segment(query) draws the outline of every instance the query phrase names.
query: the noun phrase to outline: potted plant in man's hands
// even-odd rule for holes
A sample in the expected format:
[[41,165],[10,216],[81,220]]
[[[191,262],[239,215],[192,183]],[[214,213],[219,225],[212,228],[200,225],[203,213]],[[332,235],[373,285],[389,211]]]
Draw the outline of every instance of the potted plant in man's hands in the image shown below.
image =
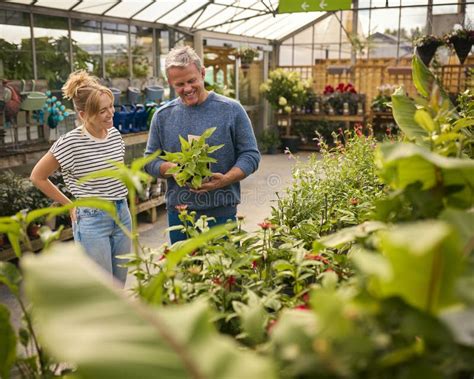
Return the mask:
[[417,54],[425,65],[428,67],[439,46],[443,46],[444,42],[443,38],[432,35],[425,35],[419,37],[414,40],[414,45],[416,49]]
[[210,146],[205,142],[214,132],[217,128],[213,127],[205,130],[203,134],[198,138],[188,141],[180,135],[179,138],[181,145],[181,152],[165,152],[161,157],[162,159],[176,164],[177,165],[167,170],[166,174],[173,175],[178,185],[182,187],[186,185],[194,189],[199,189],[204,181],[213,175],[210,169],[210,163],[217,163],[216,159],[208,155],[218,150],[224,146],[223,144],[220,145]]
[[447,44],[453,47],[460,61],[461,65],[463,65],[466,58],[471,50],[474,40],[474,31],[468,29],[462,28],[453,31],[445,36],[445,40]]

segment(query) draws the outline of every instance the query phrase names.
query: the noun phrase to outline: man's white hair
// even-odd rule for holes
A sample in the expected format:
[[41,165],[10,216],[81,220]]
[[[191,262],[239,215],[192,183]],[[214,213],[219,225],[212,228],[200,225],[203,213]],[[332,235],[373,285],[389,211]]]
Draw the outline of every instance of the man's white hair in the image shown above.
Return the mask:
[[200,58],[196,53],[192,47],[188,46],[182,47],[176,47],[171,50],[166,58],[165,63],[165,67],[166,73],[170,67],[185,67],[192,63],[194,63],[200,72],[202,67],[202,62]]

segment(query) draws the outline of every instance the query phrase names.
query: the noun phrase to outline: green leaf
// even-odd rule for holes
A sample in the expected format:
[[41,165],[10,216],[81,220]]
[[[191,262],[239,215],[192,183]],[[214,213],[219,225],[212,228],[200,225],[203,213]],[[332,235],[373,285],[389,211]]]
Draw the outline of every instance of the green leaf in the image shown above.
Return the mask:
[[190,143],[184,138],[180,135],[178,135],[182,150],[188,150],[190,147]]
[[200,188],[202,184],[202,177],[200,176],[194,176],[191,183],[191,186],[196,189]]
[[391,279],[393,276],[392,268],[388,260],[383,256],[381,254],[365,251],[362,249],[357,249],[351,253],[350,257],[360,271],[368,275],[373,275],[379,278],[384,279]]
[[[474,340],[472,336],[474,335],[474,307],[469,308],[448,310],[440,315],[440,319],[447,325],[453,334],[455,340],[459,343],[466,346],[474,347]],[[471,289],[472,292],[472,286]]]
[[242,327],[246,333],[247,337],[252,343],[257,344],[264,342],[266,332],[265,328],[268,317],[261,299],[259,299],[257,295],[251,291],[247,291],[249,299],[247,304],[235,301],[232,304],[235,311],[241,319]]
[[214,152],[220,149],[225,145],[223,144],[220,145],[210,146],[208,150],[208,152],[209,154]]
[[430,133],[433,132],[438,129],[435,124],[430,114],[427,110],[423,109],[417,109],[415,113],[414,118],[417,123],[425,130]]
[[413,144],[405,143],[394,143],[396,144],[385,143],[380,146],[376,152],[376,162],[380,170],[380,177],[394,189],[403,189],[413,183],[420,182],[423,189],[429,189],[437,186],[441,186],[445,188],[454,187],[460,187],[459,191],[446,194],[447,199],[466,208],[472,206],[474,199],[474,161],[469,159],[449,158],[438,155]]
[[474,249],[474,213],[472,212],[457,210],[458,209],[447,208],[439,215],[439,219],[447,222],[453,226],[454,230],[456,230],[460,237],[462,246],[463,246],[465,251],[465,255],[470,254]]
[[414,118],[416,110],[415,102],[407,96],[402,88],[398,88],[391,96],[392,102],[392,109],[394,118],[397,124],[404,133],[410,140],[414,140],[421,145],[427,145],[426,138],[428,134],[415,120]]
[[10,313],[7,307],[0,303],[0,337],[1,335],[0,344],[0,377],[6,379],[10,378],[10,371],[16,359],[16,349],[17,341],[14,329],[10,321]]
[[459,300],[455,290],[455,280],[462,271],[463,265],[461,246],[456,234],[447,223],[437,221],[426,221],[406,224],[387,231],[380,232],[380,250],[390,263],[393,275],[385,278],[374,278],[373,283],[379,294],[384,297],[399,296],[407,303],[417,308],[430,313],[435,314],[444,308],[456,304]]
[[204,140],[208,138],[213,134],[216,129],[216,127],[214,127],[206,129],[202,135],[201,134],[201,139]]
[[334,233],[324,237],[318,240],[313,243],[313,250],[319,250],[325,247],[333,248],[337,248],[342,246],[348,243],[356,241],[358,239],[365,238],[374,232],[386,228],[386,224],[376,221],[368,221],[359,225],[342,229]]
[[16,266],[9,262],[0,262],[0,282],[6,285],[9,289],[15,296],[19,296],[19,287],[21,280],[21,275],[19,271]]
[[178,307],[169,307],[156,310],[129,299],[125,293],[111,285],[99,268],[73,244],[63,244],[47,254],[26,257],[23,261],[26,294],[35,305],[35,321],[41,340],[51,354],[59,360],[75,364],[80,377],[108,379],[149,378],[236,378],[240,375],[251,378],[275,378],[274,370],[270,362],[246,351],[241,351],[234,342],[217,334],[212,325],[211,317],[206,305],[201,302]]
[[224,235],[235,227],[235,223],[229,223],[217,226],[202,234],[178,244],[174,244],[166,257],[166,263],[163,271],[161,272],[153,278],[143,292],[143,298],[147,301],[153,304],[160,304],[162,299],[163,287],[168,275],[185,256],[194,251],[211,240]]

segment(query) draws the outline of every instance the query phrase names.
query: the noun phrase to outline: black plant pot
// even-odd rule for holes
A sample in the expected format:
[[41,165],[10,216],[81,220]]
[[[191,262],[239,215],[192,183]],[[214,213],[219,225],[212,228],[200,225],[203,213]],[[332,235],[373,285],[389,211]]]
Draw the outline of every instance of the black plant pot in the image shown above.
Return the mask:
[[416,52],[418,56],[427,67],[430,63],[435,54],[437,49],[440,45],[440,43],[438,42],[432,42],[427,44],[421,45],[416,47]]
[[300,142],[300,137],[298,136],[290,135],[288,136],[283,136],[281,137],[282,145],[283,150],[286,150],[287,147],[291,152],[292,153],[297,153],[299,148]]
[[454,36],[450,38],[450,42],[451,42],[458,57],[460,61],[461,65],[463,65],[472,47],[472,43],[471,39]]

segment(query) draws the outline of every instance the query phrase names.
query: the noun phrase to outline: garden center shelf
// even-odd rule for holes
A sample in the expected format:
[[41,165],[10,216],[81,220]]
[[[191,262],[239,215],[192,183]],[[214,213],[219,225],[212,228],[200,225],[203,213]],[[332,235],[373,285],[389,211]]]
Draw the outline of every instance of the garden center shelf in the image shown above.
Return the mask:
[[329,121],[340,122],[344,122],[347,129],[349,128],[351,123],[365,123],[365,115],[332,115],[300,114],[292,114],[291,116],[292,120],[305,120],[309,121],[312,120],[316,121],[320,120]]
[[[0,261],[8,261],[17,257],[11,247],[0,251]],[[60,237],[61,241],[71,240],[73,237],[72,227],[69,227],[62,230]],[[38,252],[43,248],[43,244],[42,239],[38,238],[31,241],[31,245],[33,252]],[[26,251],[25,247],[22,244],[21,249],[22,251]]]

